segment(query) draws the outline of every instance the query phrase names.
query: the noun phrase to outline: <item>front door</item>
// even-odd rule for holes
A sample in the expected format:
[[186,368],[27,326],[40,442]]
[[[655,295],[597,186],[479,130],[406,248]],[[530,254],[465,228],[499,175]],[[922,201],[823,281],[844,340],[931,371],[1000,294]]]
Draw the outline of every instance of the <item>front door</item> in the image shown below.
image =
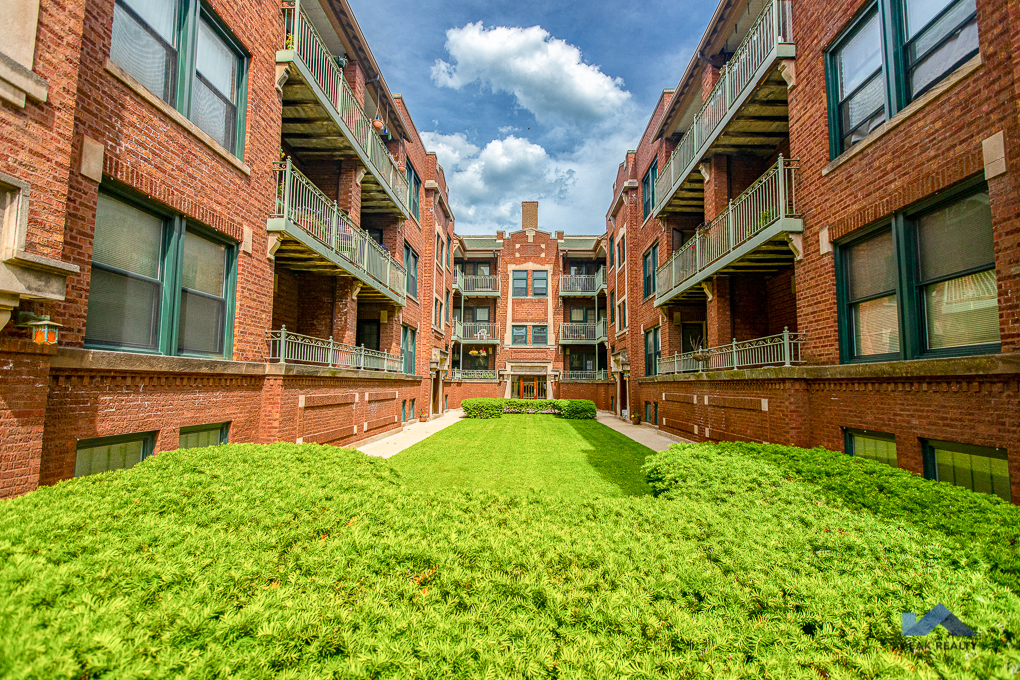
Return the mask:
[[545,377],[540,377],[514,377],[512,384],[512,397],[523,399],[547,399],[547,385]]

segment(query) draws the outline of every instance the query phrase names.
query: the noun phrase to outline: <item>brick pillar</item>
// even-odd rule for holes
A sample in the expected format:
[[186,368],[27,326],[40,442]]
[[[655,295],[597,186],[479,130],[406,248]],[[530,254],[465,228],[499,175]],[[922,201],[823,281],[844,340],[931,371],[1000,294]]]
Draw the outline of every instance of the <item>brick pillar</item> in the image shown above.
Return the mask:
[[363,177],[366,170],[356,158],[344,159],[341,164],[339,172],[337,201],[340,208],[347,212],[353,223],[358,226],[362,226],[361,209],[361,183],[358,177]]
[[358,300],[353,297],[354,288],[361,284],[354,279],[347,277],[342,278],[336,277],[336,285],[335,305],[333,309],[333,317],[332,336],[334,341],[354,346],[356,342],[356,334],[358,314]]
[[334,285],[335,277],[315,274],[306,273],[301,276],[298,283],[298,314],[296,327],[288,327],[289,331],[324,339],[329,337],[333,323],[332,319],[334,303]]
[[789,400],[788,409],[788,442],[774,441],[774,443],[783,443],[804,448],[809,448],[815,444],[812,440],[810,409],[810,395],[806,380],[790,380],[785,385],[786,393]]
[[522,201],[522,229],[538,229],[538,201]]
[[359,61],[351,59],[348,63],[343,72],[345,78],[349,84],[358,102],[364,107],[366,92],[365,77]]
[[[380,321],[380,351],[384,351],[399,355],[401,351],[401,314],[396,307],[392,307],[387,312],[388,320],[385,324]],[[418,347],[420,348],[423,344],[419,338]],[[419,348],[418,355],[419,360],[421,354]]]
[[720,69],[707,63],[702,75],[702,102],[706,102],[713,89],[718,82],[720,77]]
[[0,340],[0,365],[4,366],[4,380],[0,382],[0,466],[0,499],[22,495],[36,489],[40,482],[42,463],[44,425],[49,387],[50,355],[56,352],[54,347],[36,345],[26,340],[8,337]]
[[725,155],[716,155],[706,162],[709,176],[704,185],[704,214],[705,222],[710,222],[726,208],[729,198],[729,157]]
[[707,303],[707,337],[706,341],[708,347],[715,347],[731,342],[733,335],[731,312],[730,281],[728,276],[716,276],[711,281],[714,296]]

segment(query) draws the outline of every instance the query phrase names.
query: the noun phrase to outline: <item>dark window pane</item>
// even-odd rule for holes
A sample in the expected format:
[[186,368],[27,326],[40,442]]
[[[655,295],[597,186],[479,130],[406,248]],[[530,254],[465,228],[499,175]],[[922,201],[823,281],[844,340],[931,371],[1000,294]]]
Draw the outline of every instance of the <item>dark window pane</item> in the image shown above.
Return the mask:
[[920,217],[917,221],[917,230],[921,280],[925,281],[993,264],[994,256],[991,216],[988,193],[979,193]]
[[105,265],[152,279],[160,278],[162,249],[163,219],[116,200],[104,194],[99,194],[93,245],[93,261]]
[[872,437],[856,434],[851,434],[852,447],[853,455],[865,458],[892,466],[897,467],[896,445],[894,440]]
[[891,231],[888,231],[851,247],[848,252],[850,300],[851,301],[894,290],[896,286],[897,268]]
[[130,277],[93,267],[91,277],[86,324],[85,341],[121,346],[153,350],[158,348],[158,335],[161,287],[159,283]]
[[1004,455],[981,455],[948,449],[938,445],[933,445],[938,480],[967,488],[977,492],[994,494],[1006,501],[1011,501],[1011,491],[1007,460]]
[[182,290],[179,331],[179,351],[214,354],[223,354],[224,348],[225,300],[214,298]]
[[227,250],[225,246],[203,238],[188,230],[185,237],[182,270],[182,287],[202,292],[221,298],[224,294],[226,275],[226,256]]
[[129,4],[145,23],[140,22],[119,4],[115,5],[110,58],[145,87],[165,101],[173,104],[174,75],[176,68],[175,33],[176,3],[165,0],[136,0]]
[[532,329],[532,344],[537,345],[543,345],[547,344],[547,326],[534,326]]
[[236,108],[207,85],[200,75],[194,82],[194,94],[192,104],[192,119],[196,125],[216,141],[229,150],[233,150],[236,124]]
[[527,344],[527,326],[514,326],[512,332],[512,344]]

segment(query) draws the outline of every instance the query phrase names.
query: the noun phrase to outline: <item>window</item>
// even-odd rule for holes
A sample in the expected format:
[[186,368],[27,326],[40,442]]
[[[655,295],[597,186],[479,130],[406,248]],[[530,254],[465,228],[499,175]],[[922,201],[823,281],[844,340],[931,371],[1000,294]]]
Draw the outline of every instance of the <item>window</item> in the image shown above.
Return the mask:
[[523,345],[527,344],[527,326],[523,325],[514,325],[512,328],[512,344],[517,345]]
[[527,297],[528,291],[528,271],[512,271],[512,297]]
[[987,191],[983,188],[976,192],[959,191],[941,204],[895,215],[890,226],[839,247],[841,315],[841,353],[843,361],[917,358],[923,356],[953,356],[994,352],[1001,346],[991,216]]
[[405,422],[408,420],[407,415],[407,400],[403,400],[401,406],[401,422]]
[[532,327],[532,345],[547,345],[548,343],[547,326],[543,325],[537,325]]
[[1005,501],[1011,502],[1011,485],[1008,468],[1007,454],[1006,449],[975,446],[941,441],[928,440],[923,442],[925,477],[967,488],[973,491],[997,495]]
[[86,440],[80,440],[77,445],[74,477],[79,477],[132,467],[153,453],[156,432],[134,434]]
[[586,319],[586,312],[585,308],[581,307],[572,307],[570,310],[570,319],[572,323],[584,323]]
[[439,298],[434,298],[434,305],[432,325],[434,327],[438,327],[440,323],[441,319],[441,306],[442,304]]
[[644,402],[645,412],[645,422],[652,422],[652,409],[651,402],[646,401]]
[[617,260],[620,267],[625,266],[626,262],[626,250],[625,235],[620,237],[620,239],[617,248]]
[[414,420],[415,416],[415,399],[411,399],[409,405],[409,419]]
[[406,293],[412,297],[417,298],[418,267],[418,255],[409,244],[405,243],[404,255],[405,275],[405,285]]
[[183,219],[150,212],[105,193],[99,193],[93,245],[93,259],[85,333],[87,347],[185,355],[230,356],[233,325],[233,295],[236,261],[235,247]]
[[216,17],[198,2],[182,2],[178,0],[117,0],[115,6],[110,58],[144,86],[186,116],[217,142],[239,157],[243,155],[247,54]]
[[614,267],[614,254],[615,246],[613,243],[612,239],[610,239],[610,244],[608,250],[608,268],[611,269]]
[[645,332],[645,376],[653,376],[657,375],[657,364],[660,353],[660,328],[656,327]]
[[[404,363],[403,369],[405,374],[410,375],[415,375],[416,367],[416,330],[407,326],[402,326],[402,341],[401,346]],[[413,414],[413,399],[412,401],[412,416]]]
[[850,429],[845,429],[845,446],[847,454],[868,459],[894,467],[898,467],[896,451],[895,436],[890,434]]
[[610,311],[610,323],[614,325],[616,318],[616,307],[615,290],[610,292],[610,301],[609,305]]
[[534,297],[546,297],[548,294],[548,271],[534,271],[532,275],[532,293]]
[[477,323],[488,323],[490,320],[490,309],[487,307],[474,307],[465,309],[469,310],[473,310],[474,314],[473,317],[473,321]]
[[626,312],[626,301],[621,301],[619,304],[619,320],[621,329],[626,329],[628,326],[628,320]]
[[657,425],[659,424],[658,411],[658,404],[657,402],[653,402],[653,412],[654,420],[653,422]]
[[443,261],[443,244],[441,236],[437,234],[435,242],[435,248],[436,262],[441,265]]
[[180,428],[178,448],[182,449],[214,446],[228,443],[229,435],[229,422],[185,427]]
[[449,270],[451,264],[452,242],[452,237],[448,235],[447,239],[446,256],[446,266]]
[[656,243],[646,253],[643,258],[643,275],[644,297],[648,297],[656,292],[656,268],[658,264],[658,247]]
[[657,178],[657,159],[654,159],[651,165],[645,174],[642,180],[643,221],[647,219],[654,209],[656,200],[655,193],[655,186]]
[[830,104],[831,155],[835,157],[863,139],[872,131],[978,52],[978,34],[976,18],[976,0],[892,0],[888,13],[875,2],[845,32],[827,53],[828,85]]
[[445,297],[445,305],[446,311],[445,318],[445,322],[447,325],[450,321],[450,292],[446,290]]
[[421,180],[411,163],[407,160],[406,167],[406,176],[408,183],[408,206],[410,213],[417,222],[419,220]]

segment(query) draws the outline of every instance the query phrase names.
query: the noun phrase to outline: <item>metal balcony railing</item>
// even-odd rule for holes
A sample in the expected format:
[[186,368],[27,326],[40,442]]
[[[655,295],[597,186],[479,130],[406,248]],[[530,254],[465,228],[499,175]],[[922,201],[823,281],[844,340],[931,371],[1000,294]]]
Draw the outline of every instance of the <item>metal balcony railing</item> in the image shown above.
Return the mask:
[[668,299],[672,290],[681,286],[689,279],[712,265],[751,239],[763,230],[782,219],[797,216],[795,193],[795,171],[799,169],[799,161],[783,159],[781,155],[776,164],[737,198],[731,200],[725,210],[710,223],[705,225],[665,263],[656,269],[657,301]]
[[778,58],[778,45],[792,43],[792,16],[790,0],[770,0],[741,44],[719,74],[719,80],[658,176],[655,186],[657,201],[653,212],[658,215],[680,185],[692,172],[715,137],[728,113],[743,104],[745,91],[754,85],[760,68]]
[[280,330],[266,332],[269,346],[268,362],[311,364],[334,367],[382,371],[400,373],[403,369],[402,356],[335,342],[332,338],[324,339],[288,332],[283,325]]
[[804,332],[790,332],[784,328],[784,333],[741,342],[734,340],[729,344],[682,354],[677,353],[670,357],[663,357],[658,360],[658,373],[662,375],[719,370],[733,370],[760,367],[789,366],[804,363],[801,352],[805,336]]
[[596,323],[563,323],[560,327],[560,341],[588,341],[594,343],[607,337],[606,320],[603,319]]
[[274,217],[293,223],[325,246],[333,253],[369,276],[381,291],[387,291],[403,305],[405,300],[404,280],[405,276],[405,267],[364,231],[352,223],[335,202],[324,194],[308,179],[293,166],[292,159],[273,164],[276,185],[276,200]]
[[595,371],[565,371],[561,373],[560,381],[595,381],[608,379],[608,371],[605,369]]
[[341,118],[353,137],[350,141],[369,159],[368,168],[384,186],[388,186],[399,202],[403,212],[408,213],[408,181],[373,128],[372,121],[365,112],[344,76],[343,71],[304,11],[299,6],[299,0],[282,0],[282,12],[284,16],[286,35],[285,49],[292,50],[305,66],[324,95],[327,103]]
[[473,293],[492,293],[499,294],[501,290],[501,281],[499,276],[473,275],[466,275],[459,269],[455,271],[454,287],[464,293],[469,295]]
[[596,295],[602,288],[606,286],[605,268],[600,268],[596,274],[590,275],[561,275],[559,291],[561,295],[568,294],[581,294]]
[[466,323],[456,320],[453,333],[453,339],[467,343],[472,342],[498,342],[500,337],[500,323]]
[[493,380],[497,379],[497,370],[470,370],[450,369],[450,378],[456,380]]

